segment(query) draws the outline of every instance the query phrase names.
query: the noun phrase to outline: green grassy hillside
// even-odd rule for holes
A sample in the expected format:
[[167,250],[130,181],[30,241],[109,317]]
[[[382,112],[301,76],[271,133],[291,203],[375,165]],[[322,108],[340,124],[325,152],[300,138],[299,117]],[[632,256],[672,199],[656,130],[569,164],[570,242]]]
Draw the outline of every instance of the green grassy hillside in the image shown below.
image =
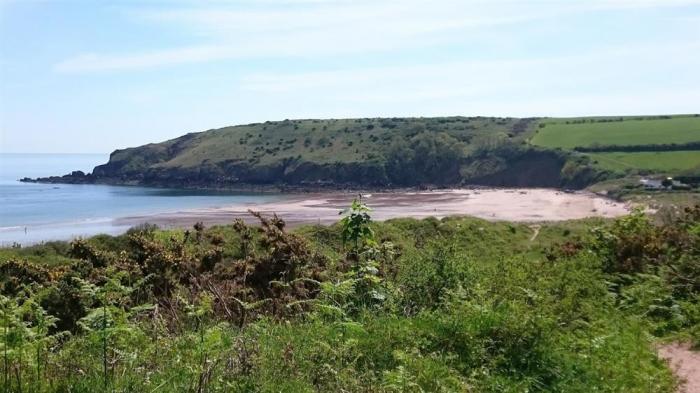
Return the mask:
[[[700,117],[694,115],[642,117],[546,119],[524,118],[468,117],[289,120],[242,125],[188,134],[171,140],[113,152],[108,163],[98,166],[87,176],[80,172],[67,176],[39,179],[50,182],[132,184],[154,186],[227,188],[264,186],[309,188],[318,187],[342,188],[448,186],[468,185],[583,188],[596,182],[633,173],[693,171],[697,166],[695,151],[700,148]],[[645,159],[653,155],[634,153],[659,150],[684,152],[654,155],[655,163]]]
[[511,118],[475,118],[453,117],[447,118],[342,119],[320,120],[288,120],[223,128],[196,135],[182,147],[183,151],[171,159],[157,165],[161,167],[191,167],[200,165],[203,160],[214,163],[221,162],[235,158],[258,164],[270,164],[282,159],[294,159],[301,156],[307,161],[315,163],[352,162],[377,159],[383,156],[392,145],[410,141],[414,137],[424,132],[443,132],[464,145],[459,146],[468,153],[481,146],[486,146],[509,140],[522,141],[531,129],[530,124]]
[[444,117],[440,118],[413,118],[290,120],[243,125],[189,134],[169,141],[116,151],[111,155],[109,163],[99,166],[87,177],[78,172],[72,176],[41,180],[61,182],[122,183],[182,187],[235,187],[241,185],[258,185],[354,187],[451,186],[478,184],[505,186],[583,187],[602,175],[587,165],[584,157],[538,148],[528,145],[527,141],[533,134],[537,119]]
[[666,173],[681,173],[694,170],[700,174],[700,151],[672,151],[668,152],[634,152],[632,153],[622,152],[591,153],[587,154],[598,164],[603,168],[613,171],[640,170],[645,170]]
[[559,148],[572,149],[576,147],[586,147],[594,145],[642,145],[683,143],[700,141],[700,117],[693,115],[669,116],[644,118],[634,117],[602,118],[578,118],[545,120],[541,121],[541,125],[532,139],[533,144],[551,148]]
[[544,119],[540,121],[538,128],[530,142],[535,145],[548,148],[575,151],[588,158],[596,168],[614,173],[617,177],[628,175],[652,175],[689,176],[694,178],[700,175],[700,115],[677,115],[673,116],[572,118],[560,119]]
[[[442,133],[462,152],[467,153],[484,146],[492,146],[509,141],[517,143],[523,141],[532,129],[532,122],[509,118],[472,118],[454,117],[448,118],[339,119],[321,120],[288,120],[229,127],[193,134],[160,144],[148,146],[158,154],[171,153],[154,166],[161,168],[187,168],[198,167],[204,162],[215,164],[234,160],[256,165],[269,165],[284,160],[295,160],[301,157],[304,161],[317,164],[342,163],[383,160],[390,148],[411,142],[413,138],[425,133],[431,134]],[[140,151],[133,149],[114,152],[113,160],[131,160]]]

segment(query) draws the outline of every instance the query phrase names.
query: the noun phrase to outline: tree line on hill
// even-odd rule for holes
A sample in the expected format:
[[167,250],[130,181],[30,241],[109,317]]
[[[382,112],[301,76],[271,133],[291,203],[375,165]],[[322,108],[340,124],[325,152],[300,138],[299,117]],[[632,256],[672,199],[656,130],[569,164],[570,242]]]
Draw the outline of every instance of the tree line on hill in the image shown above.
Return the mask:
[[653,152],[660,151],[658,152],[673,151],[689,151],[700,150],[700,141],[693,142],[683,143],[659,144],[631,145],[608,145],[594,144],[590,146],[579,146],[574,148],[575,151],[582,152]]

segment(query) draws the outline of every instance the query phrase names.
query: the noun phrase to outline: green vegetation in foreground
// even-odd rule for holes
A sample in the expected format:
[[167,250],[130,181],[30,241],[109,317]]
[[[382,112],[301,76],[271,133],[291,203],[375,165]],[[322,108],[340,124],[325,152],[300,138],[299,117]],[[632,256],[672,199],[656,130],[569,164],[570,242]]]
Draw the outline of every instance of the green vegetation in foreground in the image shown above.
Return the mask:
[[696,173],[700,173],[700,151],[671,151],[667,152],[635,152],[631,153],[621,152],[599,153],[586,153],[598,164],[605,169],[613,171],[622,172],[632,169],[666,173],[681,173],[687,171],[696,170]]
[[694,115],[677,115],[646,118],[632,117],[555,119],[541,121],[541,126],[531,140],[533,144],[550,148],[574,149],[576,147],[588,147],[598,145],[616,145],[621,146],[630,145],[677,144],[700,141],[700,116]]
[[229,226],[162,231],[144,225],[120,237],[100,236],[74,242],[4,250],[2,256],[12,259],[0,264],[0,340],[3,356],[0,381],[5,391],[44,392],[152,392],[156,391],[363,392],[534,392],[673,392],[676,386],[669,369],[656,355],[653,347],[659,339],[700,338],[698,295],[700,291],[700,206],[669,217],[657,226],[639,212],[615,221],[585,220],[543,225],[533,241],[533,228],[521,224],[493,223],[471,218],[399,219],[373,224],[368,208],[355,202],[342,221],[332,226],[307,226],[288,234],[281,219],[260,217],[261,227],[251,227],[239,220]]

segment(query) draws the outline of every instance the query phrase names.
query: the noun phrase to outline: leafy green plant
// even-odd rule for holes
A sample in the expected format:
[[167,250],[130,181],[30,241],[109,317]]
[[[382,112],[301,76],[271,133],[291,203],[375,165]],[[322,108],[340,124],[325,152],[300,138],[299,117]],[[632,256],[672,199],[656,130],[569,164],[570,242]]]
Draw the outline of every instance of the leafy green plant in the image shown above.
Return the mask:
[[345,216],[339,221],[342,228],[341,235],[344,245],[350,243],[352,247],[351,251],[355,253],[360,252],[361,247],[371,247],[375,245],[374,232],[370,226],[371,220],[369,213],[372,210],[358,199],[354,199],[350,207],[338,214]]

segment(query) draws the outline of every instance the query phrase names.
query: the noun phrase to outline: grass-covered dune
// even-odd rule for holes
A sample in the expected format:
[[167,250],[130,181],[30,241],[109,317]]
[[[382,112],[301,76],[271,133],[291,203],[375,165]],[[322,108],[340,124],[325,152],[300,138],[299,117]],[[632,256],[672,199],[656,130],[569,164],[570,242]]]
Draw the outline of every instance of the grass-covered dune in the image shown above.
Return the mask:
[[606,175],[590,167],[585,157],[567,152],[539,148],[526,143],[536,127],[537,119],[467,117],[444,117],[440,118],[406,118],[290,120],[243,125],[189,134],[169,141],[115,151],[107,164],[96,167],[90,176],[79,173],[61,178],[42,179],[42,181],[71,182],[125,183],[177,187],[233,187],[245,185],[395,187],[431,185],[452,186],[472,184],[515,186],[582,187]]
[[471,218],[397,219],[375,224],[364,206],[355,204],[340,223],[330,226],[306,226],[289,233],[277,217],[261,217],[261,227],[252,227],[238,221],[229,226],[162,231],[144,225],[118,237],[107,236],[0,251],[0,341],[4,352],[1,382],[5,391],[62,392],[176,392],[339,392],[673,392],[677,384],[666,364],[657,357],[654,346],[664,339],[698,340],[700,277],[700,207],[666,215],[658,224],[639,212],[615,221],[587,220],[531,226],[490,222]]

